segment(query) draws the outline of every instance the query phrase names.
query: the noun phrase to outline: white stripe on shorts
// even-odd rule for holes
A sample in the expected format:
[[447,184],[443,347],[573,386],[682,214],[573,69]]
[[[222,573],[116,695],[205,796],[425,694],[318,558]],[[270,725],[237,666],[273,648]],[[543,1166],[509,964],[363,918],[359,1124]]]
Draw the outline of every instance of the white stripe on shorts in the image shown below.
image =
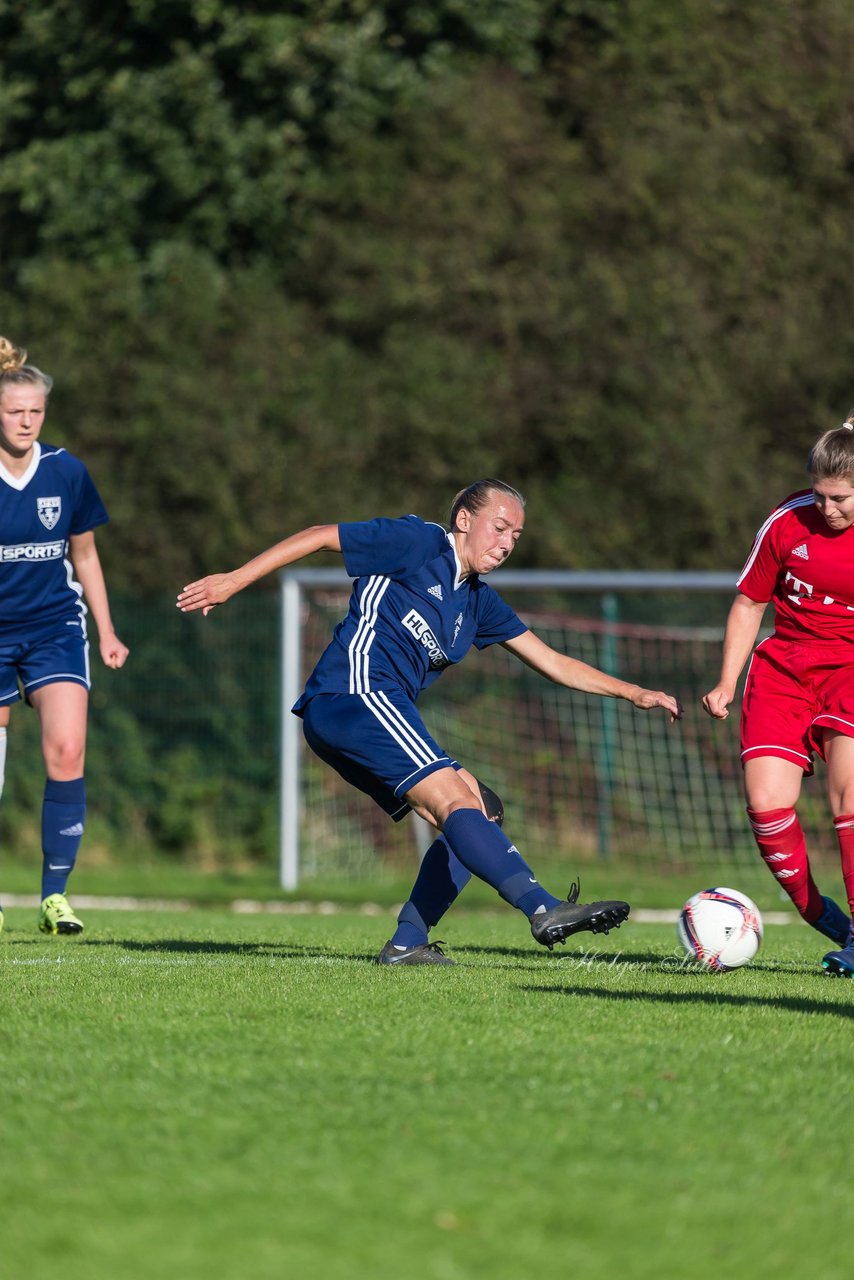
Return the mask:
[[436,755],[428,743],[416,732],[383,691],[376,693],[366,693],[361,695],[363,703],[383,726],[410,759],[419,767],[423,767],[443,758]]

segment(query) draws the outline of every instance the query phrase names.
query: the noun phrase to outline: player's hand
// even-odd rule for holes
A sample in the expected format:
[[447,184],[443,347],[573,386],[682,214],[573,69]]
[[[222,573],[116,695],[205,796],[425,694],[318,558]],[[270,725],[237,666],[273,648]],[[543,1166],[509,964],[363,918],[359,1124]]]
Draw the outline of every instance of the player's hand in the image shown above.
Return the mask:
[[713,718],[726,719],[729,714],[728,708],[734,697],[734,692],[726,687],[719,685],[703,697],[702,702],[704,708]]
[[631,702],[637,708],[647,710],[661,707],[670,713],[670,724],[683,717],[683,707],[677,698],[660,691],[654,691],[642,688],[638,688],[636,693],[632,695]]
[[238,589],[232,574],[213,574],[185,586],[177,598],[177,606],[183,613],[201,609],[204,617],[216,606],[228,600]]
[[99,648],[103,662],[109,668],[118,669],[123,666],[129,654],[129,649],[118,637],[113,631],[103,637],[99,636]]

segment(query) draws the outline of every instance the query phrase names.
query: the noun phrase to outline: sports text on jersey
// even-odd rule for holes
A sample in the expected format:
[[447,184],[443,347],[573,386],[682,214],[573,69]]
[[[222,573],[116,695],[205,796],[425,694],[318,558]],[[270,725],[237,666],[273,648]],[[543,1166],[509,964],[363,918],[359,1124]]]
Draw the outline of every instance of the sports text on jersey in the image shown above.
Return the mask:
[[0,561],[6,563],[38,561],[62,559],[64,555],[65,543],[64,540],[56,542],[38,543],[29,543],[0,546]]
[[66,451],[35,441],[30,465],[22,477],[12,476],[0,462],[0,636],[5,644],[40,633],[47,624],[54,623],[61,627],[69,618],[83,618],[82,586],[74,580],[73,560],[69,558],[71,540],[106,522],[108,515],[84,464]]
[[525,625],[494,590],[474,576],[462,579],[453,536],[442,528],[412,516],[340,524],[339,531],[345,567],[354,582],[346,617],[336,627],[329,645],[321,656],[295,709],[297,715],[316,694],[337,693],[364,694],[397,691],[414,700],[475,644],[479,649],[511,639],[525,632]]
[[802,644],[852,644],[854,636],[854,530],[831,530],[815,504],[812,490],[791,495],[771,513],[758,533],[746,565],[738,581],[738,590],[757,603],[773,600],[775,616],[775,635]]
[[846,604],[829,595],[825,595],[820,598],[814,595],[814,586],[795,577],[792,573],[787,571],[784,580],[784,585],[793,589],[786,593],[788,598],[793,604],[800,605],[802,600],[806,599],[820,603],[826,606],[837,604],[849,611],[854,611],[854,606]]
[[450,661],[445,654],[427,623],[415,610],[410,610],[401,620],[403,625],[420,643],[427,650],[431,668],[435,670],[442,669],[450,665]]

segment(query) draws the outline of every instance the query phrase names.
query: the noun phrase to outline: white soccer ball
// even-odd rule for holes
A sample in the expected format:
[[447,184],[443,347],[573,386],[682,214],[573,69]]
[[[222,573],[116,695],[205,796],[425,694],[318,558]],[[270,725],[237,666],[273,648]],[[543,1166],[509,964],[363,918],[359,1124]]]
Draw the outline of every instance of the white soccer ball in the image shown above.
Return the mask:
[[684,905],[678,918],[677,929],[679,940],[687,955],[711,970],[725,971],[738,968],[750,962],[759,950],[763,935],[763,926],[758,907],[745,895],[731,888],[715,887],[694,894]]

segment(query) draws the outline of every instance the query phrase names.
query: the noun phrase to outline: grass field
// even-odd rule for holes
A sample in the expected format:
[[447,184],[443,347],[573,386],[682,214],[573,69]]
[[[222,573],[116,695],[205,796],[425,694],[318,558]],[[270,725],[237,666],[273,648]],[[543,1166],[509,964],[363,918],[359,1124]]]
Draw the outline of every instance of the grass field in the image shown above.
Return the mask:
[[443,931],[458,968],[385,970],[367,963],[388,935],[388,921],[355,913],[274,917],[208,909],[176,913],[87,911],[83,937],[56,941],[34,932],[34,910],[12,907],[0,943],[3,972],[2,1272],[6,1280],[181,1277],[185,1280],[395,1280],[408,1274],[427,1280],[516,1279],[563,1272],[587,1280],[721,1276],[846,1278],[850,1269],[845,1223],[849,1171],[844,1103],[854,988],[821,974],[822,940],[801,925],[770,927],[760,956],[749,969],[726,975],[698,973],[678,963],[672,926],[631,924],[603,939],[584,934],[553,955],[537,947],[514,912],[454,912]]

